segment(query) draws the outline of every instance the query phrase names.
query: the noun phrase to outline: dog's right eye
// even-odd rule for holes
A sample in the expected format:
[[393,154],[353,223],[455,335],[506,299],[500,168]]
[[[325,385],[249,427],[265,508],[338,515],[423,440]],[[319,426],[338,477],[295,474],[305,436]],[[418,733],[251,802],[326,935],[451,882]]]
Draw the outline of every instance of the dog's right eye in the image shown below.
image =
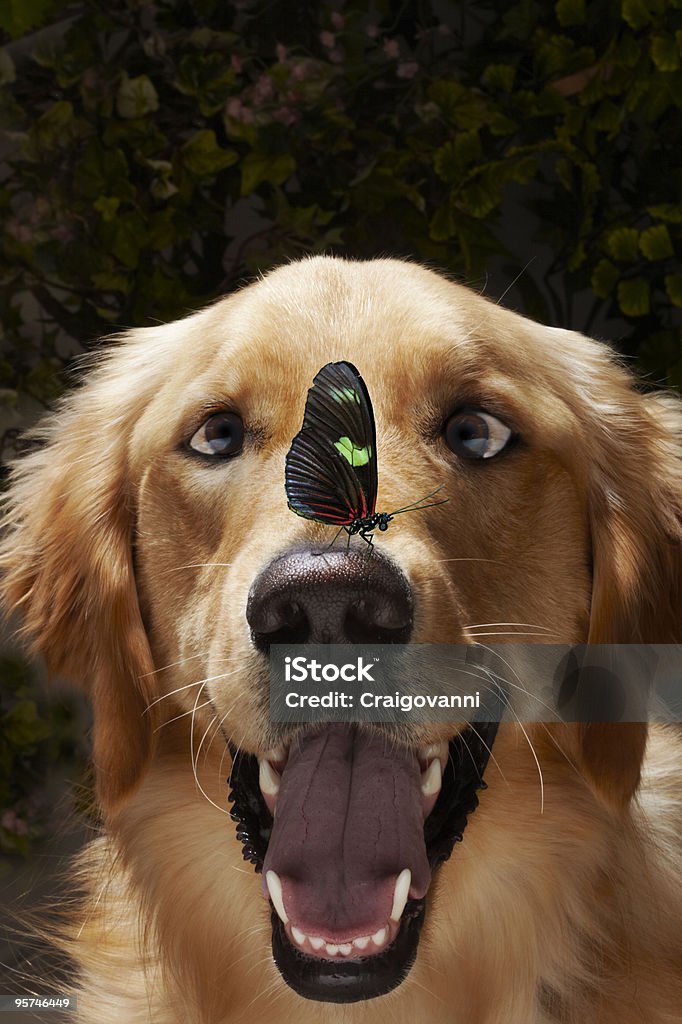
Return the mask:
[[190,439],[189,445],[191,449],[204,455],[227,458],[236,455],[242,450],[244,438],[244,426],[240,417],[234,413],[220,412],[209,417]]

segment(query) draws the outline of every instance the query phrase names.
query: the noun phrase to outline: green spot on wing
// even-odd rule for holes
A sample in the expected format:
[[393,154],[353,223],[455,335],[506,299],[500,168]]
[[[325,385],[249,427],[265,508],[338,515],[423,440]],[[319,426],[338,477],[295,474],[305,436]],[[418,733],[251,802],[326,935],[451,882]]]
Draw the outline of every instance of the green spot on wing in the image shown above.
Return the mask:
[[357,467],[367,465],[371,457],[371,449],[368,447],[360,448],[356,447],[348,437],[343,437],[334,443],[335,448],[339,451],[352,467]]
[[360,397],[357,391],[350,387],[344,388],[335,388],[330,388],[330,392],[335,401],[342,402],[353,402],[360,405]]

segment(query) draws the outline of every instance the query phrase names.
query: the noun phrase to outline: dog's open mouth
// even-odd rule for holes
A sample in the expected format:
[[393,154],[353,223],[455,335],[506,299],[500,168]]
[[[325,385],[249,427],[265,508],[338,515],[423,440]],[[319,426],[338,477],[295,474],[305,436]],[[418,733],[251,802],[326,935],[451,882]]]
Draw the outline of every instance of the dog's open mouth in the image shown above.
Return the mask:
[[432,873],[450,854],[478,800],[475,791],[483,786],[482,778],[496,730],[496,723],[480,723],[467,729],[450,742],[413,751],[396,745],[387,736],[346,725],[330,725],[321,730],[305,732],[289,749],[274,750],[260,758],[241,753],[235,755],[231,775],[233,814],[245,855],[263,875],[263,893],[272,902],[273,956],[286,982],[303,997],[331,1002],[352,1002],[385,994],[402,982],[415,959]]

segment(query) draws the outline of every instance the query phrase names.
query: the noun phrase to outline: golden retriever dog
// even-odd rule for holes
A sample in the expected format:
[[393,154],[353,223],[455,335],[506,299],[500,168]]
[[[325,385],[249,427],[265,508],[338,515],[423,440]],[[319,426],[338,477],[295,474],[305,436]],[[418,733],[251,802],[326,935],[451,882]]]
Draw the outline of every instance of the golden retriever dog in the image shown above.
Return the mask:
[[[682,1020],[682,745],[676,725],[502,721],[476,802],[475,791],[493,735],[462,754],[463,723],[404,726],[387,741],[381,726],[284,726],[269,719],[269,651],[271,643],[543,643],[677,643],[681,630],[682,471],[680,402],[670,394],[644,393],[607,347],[567,330],[542,327],[419,265],[388,259],[359,262],[317,256],[288,265],[180,322],[131,331],[110,347],[40,431],[43,443],[15,465],[7,498],[7,528],[2,550],[4,602],[50,670],[85,686],[94,710],[93,755],[104,827],[74,868],[82,898],[59,940],[73,957],[80,1024],[322,1024],[671,1024]],[[285,457],[301,425],[308,388],[323,364],[344,359],[356,366],[367,384],[376,415],[380,511],[401,508],[438,487],[448,503],[400,516],[375,537],[372,554],[359,537],[332,545],[332,527],[291,514],[284,489]]]

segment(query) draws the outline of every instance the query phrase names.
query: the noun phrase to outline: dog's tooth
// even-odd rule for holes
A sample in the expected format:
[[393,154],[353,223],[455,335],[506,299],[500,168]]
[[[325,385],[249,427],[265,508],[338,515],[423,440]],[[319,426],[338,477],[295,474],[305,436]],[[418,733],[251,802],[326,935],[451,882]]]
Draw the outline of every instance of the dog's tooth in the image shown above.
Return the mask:
[[285,762],[287,758],[287,754],[284,747],[279,746],[269,750],[263,754],[263,758],[275,764]]
[[272,903],[278,915],[284,924],[287,924],[289,920],[284,907],[281,882],[277,874],[270,869],[266,874],[266,883]]
[[316,936],[308,936],[308,940],[310,944],[314,950],[319,951],[325,943],[325,941],[322,937]]
[[436,795],[441,790],[442,774],[441,761],[436,758],[422,774],[421,779],[421,789],[424,796],[429,797]]
[[339,945],[326,943],[325,948],[326,952],[330,955],[334,955],[338,953],[339,949]]
[[344,943],[338,945],[338,952],[344,956],[348,956],[352,951],[352,943]]
[[306,935],[304,933],[294,926],[291,926],[291,932],[293,937],[295,941],[298,945],[303,945],[306,939]]
[[376,946],[383,946],[386,940],[388,929],[385,927],[380,929],[370,937]]
[[370,935],[360,937],[353,939],[353,945],[357,947],[358,949],[363,950],[366,948],[370,940]]
[[435,757],[443,762],[447,759],[448,751],[448,744],[445,742],[440,742],[421,747],[418,752],[418,756],[421,761],[426,764],[430,763]]
[[259,759],[259,784],[262,792],[267,795],[273,797],[278,795],[280,784],[280,776],[275,772],[268,759]]
[[411,870],[406,868],[399,875],[396,881],[392,908],[390,916],[394,922],[399,922],[407,901],[411,882]]

